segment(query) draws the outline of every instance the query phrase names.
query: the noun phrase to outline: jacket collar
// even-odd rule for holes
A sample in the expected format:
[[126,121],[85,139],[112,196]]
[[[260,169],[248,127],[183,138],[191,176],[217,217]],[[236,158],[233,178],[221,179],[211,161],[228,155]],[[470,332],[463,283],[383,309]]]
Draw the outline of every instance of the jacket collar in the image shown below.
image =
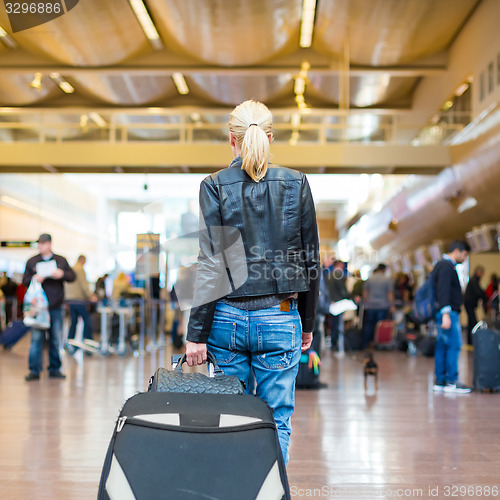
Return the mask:
[[457,265],[457,262],[456,262],[447,254],[443,254],[443,259],[448,261],[452,263],[454,267],[455,266]]
[[238,167],[241,168],[242,164],[242,160],[240,155],[239,155],[233,159],[228,168]]

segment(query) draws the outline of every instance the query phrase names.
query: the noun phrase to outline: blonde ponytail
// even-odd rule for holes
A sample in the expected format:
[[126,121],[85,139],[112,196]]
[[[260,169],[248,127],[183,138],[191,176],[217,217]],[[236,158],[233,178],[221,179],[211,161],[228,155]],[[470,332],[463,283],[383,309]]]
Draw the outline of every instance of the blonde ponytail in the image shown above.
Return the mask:
[[267,171],[269,161],[271,157],[269,140],[272,135],[272,115],[268,108],[263,104],[257,101],[250,100],[244,102],[235,108],[231,114],[229,125],[229,129],[241,148],[242,168],[256,183],[263,179]]

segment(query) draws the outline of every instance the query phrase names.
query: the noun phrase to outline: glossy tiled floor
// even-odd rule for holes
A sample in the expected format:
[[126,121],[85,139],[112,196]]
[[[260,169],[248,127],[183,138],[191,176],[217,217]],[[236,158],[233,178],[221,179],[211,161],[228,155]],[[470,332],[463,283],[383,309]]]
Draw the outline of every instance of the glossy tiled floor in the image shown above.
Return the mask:
[[[364,393],[362,365],[356,357],[337,358],[325,351],[322,362],[321,378],[329,387],[316,391],[298,391],[288,474],[293,498],[338,498],[351,499],[402,498],[494,498],[492,487],[500,487],[500,394],[445,395],[432,393],[432,358],[409,358],[402,352],[376,352],[375,358],[379,366],[379,389],[376,394],[372,384]],[[119,409],[126,398],[145,387],[149,376],[163,359],[169,359],[170,352],[159,352],[136,358],[64,357],[64,369],[68,376],[67,381],[49,380],[45,376],[38,382],[25,383],[29,339],[25,338],[12,352],[0,352],[0,500],[35,499],[95,499],[104,455]],[[463,351],[461,359],[461,373],[464,381],[471,382],[472,355]]]

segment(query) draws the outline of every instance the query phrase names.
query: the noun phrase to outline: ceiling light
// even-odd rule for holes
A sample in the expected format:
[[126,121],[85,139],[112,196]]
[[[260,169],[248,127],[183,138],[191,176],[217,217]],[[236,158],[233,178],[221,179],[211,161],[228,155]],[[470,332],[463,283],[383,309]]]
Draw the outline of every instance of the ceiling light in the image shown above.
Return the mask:
[[297,77],[295,80],[294,89],[294,93],[297,95],[303,94],[305,90],[305,86],[306,84],[305,79],[301,77]]
[[0,26],[0,39],[7,47],[12,48],[16,48],[17,44],[13,38]]
[[31,83],[30,82],[30,87],[31,87],[38,91],[41,91],[43,87],[42,84],[42,73],[36,72],[38,73],[35,73],[34,77]]
[[458,213],[462,213],[476,206],[478,202],[476,201],[478,200],[473,197],[469,196],[470,197],[467,197],[458,205],[457,210]]
[[455,92],[455,94],[457,97],[462,95],[469,87],[469,83],[467,82],[466,82],[459,86]]
[[68,82],[58,73],[50,73],[50,77],[65,93],[69,94],[74,92],[74,87]]
[[86,128],[88,124],[88,115],[86,114],[82,114],[80,118],[80,127],[82,128]]
[[107,124],[107,122],[103,119],[101,115],[96,112],[92,112],[88,114],[89,118],[97,125],[102,128],[106,126]]
[[453,101],[451,100],[449,100],[445,102],[442,109],[445,111],[446,111],[452,107],[453,105]]
[[172,74],[172,78],[174,82],[179,93],[179,94],[184,95],[188,94],[190,91],[185,79],[182,73],[177,72]]
[[292,127],[297,128],[300,126],[301,119],[301,115],[298,113],[294,113],[291,118],[291,123]]
[[316,0],[303,0],[302,13],[301,25],[300,34],[300,47],[307,48],[311,46],[312,42],[316,9]]
[[150,41],[153,46],[157,51],[163,49],[163,44],[160,38],[159,34],[143,1],[144,0],[128,0],[146,36]]

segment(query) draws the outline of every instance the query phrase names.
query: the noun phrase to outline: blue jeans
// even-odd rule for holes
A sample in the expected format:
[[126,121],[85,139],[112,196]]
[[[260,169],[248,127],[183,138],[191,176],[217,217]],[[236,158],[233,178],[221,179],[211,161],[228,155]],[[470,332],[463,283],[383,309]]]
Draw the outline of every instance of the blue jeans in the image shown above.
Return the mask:
[[215,355],[222,370],[228,375],[235,375],[247,385],[247,394],[253,386],[251,377],[255,376],[255,394],[268,403],[274,413],[281,448],[285,464],[288,462],[288,448],[290,436],[292,431],[291,422],[295,401],[295,383],[301,351],[302,335],[302,328],[296,300],[290,300],[290,312],[280,311],[280,305],[255,311],[246,311],[218,301],[211,332],[207,343],[209,351]]
[[388,309],[366,309],[364,313],[364,324],[363,329],[364,333],[363,348],[367,348],[372,340],[374,339],[375,329],[378,322],[387,319],[388,313]]
[[442,329],[442,313],[436,313],[437,337],[435,351],[435,372],[436,382],[445,384],[448,383],[454,384],[458,379],[458,361],[462,343],[462,329],[460,324],[458,312],[452,311],[450,314],[451,324],[451,328],[447,330]]
[[60,341],[63,323],[63,308],[49,309],[51,327],[47,330],[31,329],[31,342],[29,354],[29,368],[31,373],[38,374],[43,370],[43,342],[47,331],[48,335],[49,355],[49,365],[48,369],[50,373],[56,373],[60,371],[61,367],[61,361],[59,353]]
[[68,339],[74,339],[76,331],[77,322],[79,317],[81,316],[83,321],[84,327],[83,335],[84,339],[92,339],[92,332],[91,321],[87,306],[85,302],[77,303],[76,302],[69,305],[69,310],[71,319],[71,323],[68,334]]

